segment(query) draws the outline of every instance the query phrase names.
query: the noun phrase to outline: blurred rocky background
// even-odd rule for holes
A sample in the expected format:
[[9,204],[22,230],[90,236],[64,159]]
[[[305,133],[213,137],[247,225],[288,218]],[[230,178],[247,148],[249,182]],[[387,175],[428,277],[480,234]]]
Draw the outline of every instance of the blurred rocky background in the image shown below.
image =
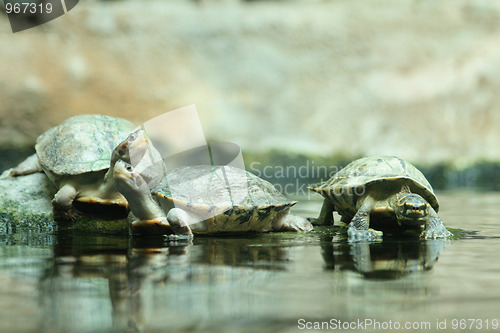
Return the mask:
[[165,112],[190,104],[196,104],[208,140],[230,141],[240,145],[248,162],[267,164],[341,163],[363,155],[384,154],[398,155],[427,170],[427,174],[445,187],[448,178],[466,184],[480,178],[491,184],[499,177],[500,143],[500,2],[495,0],[430,0],[356,1],[344,0],[302,1],[182,0],[101,1],[85,0],[67,14],[39,27],[12,34],[6,14],[0,14],[0,147],[11,155],[32,146],[39,134],[75,114],[100,113],[128,118],[138,124]]

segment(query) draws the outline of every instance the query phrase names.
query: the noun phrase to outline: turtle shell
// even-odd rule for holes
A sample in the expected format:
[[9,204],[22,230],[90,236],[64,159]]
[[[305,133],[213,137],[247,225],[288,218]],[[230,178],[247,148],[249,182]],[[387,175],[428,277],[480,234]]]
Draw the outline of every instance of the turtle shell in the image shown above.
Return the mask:
[[103,115],[79,115],[68,119],[59,125],[47,131],[39,136],[35,147],[38,158],[43,168],[55,177],[70,175],[77,175],[90,172],[96,172],[109,168],[111,155],[115,147],[134,129],[134,125],[127,120]]
[[400,158],[393,156],[374,156],[359,159],[352,162],[338,172],[331,178],[327,181],[319,185],[310,187],[310,189],[321,194],[326,197],[330,198],[339,209],[348,208],[352,211],[352,207],[341,207],[355,205],[358,196],[372,190],[371,194],[377,195],[372,191],[379,191],[392,188],[398,191],[401,187],[405,185],[409,187],[411,192],[421,195],[437,212],[439,208],[438,200],[430,184],[422,173],[410,163]]
[[[179,168],[168,172],[161,183],[152,189],[152,195],[164,202],[162,206],[166,211],[174,206],[193,212],[198,215],[201,221],[209,221],[204,230],[195,230],[200,233],[256,231],[270,230],[272,221],[278,214],[296,203],[287,199],[270,183],[242,169],[230,166],[212,166],[201,165]],[[168,206],[164,206],[166,200]]]

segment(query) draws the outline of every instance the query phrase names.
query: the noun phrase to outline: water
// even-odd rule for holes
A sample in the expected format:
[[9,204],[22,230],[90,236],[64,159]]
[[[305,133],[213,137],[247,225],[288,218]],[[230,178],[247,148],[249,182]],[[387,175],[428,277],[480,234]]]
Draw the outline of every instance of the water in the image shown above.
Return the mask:
[[[436,331],[438,326],[445,331],[477,331],[481,323],[483,331],[498,327],[500,299],[500,226],[499,193],[447,192],[438,194],[441,200],[441,218],[461,238],[450,240],[385,240],[381,243],[349,245],[333,228],[320,228],[311,234],[297,235],[290,233],[266,234],[241,237],[198,237],[190,244],[185,243],[169,244],[132,241],[126,238],[67,234],[12,234],[0,236],[0,332],[209,332],[300,331],[307,327],[335,328],[350,325],[352,331],[386,331],[409,324],[405,331]],[[321,201],[303,199],[295,212],[305,216],[314,216],[320,211]]]

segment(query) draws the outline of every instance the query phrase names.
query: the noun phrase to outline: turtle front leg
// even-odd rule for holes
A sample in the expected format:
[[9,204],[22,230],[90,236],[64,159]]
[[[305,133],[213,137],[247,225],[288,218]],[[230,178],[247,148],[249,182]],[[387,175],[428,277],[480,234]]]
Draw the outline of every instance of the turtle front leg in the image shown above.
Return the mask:
[[362,205],[358,210],[355,215],[352,219],[348,227],[348,239],[350,242],[363,241],[373,241],[382,236],[384,234],[380,231],[377,231],[373,229],[369,229],[370,217],[370,213],[374,206],[374,201],[369,197],[367,197]]
[[334,206],[330,199],[326,198],[325,198],[323,202],[323,203],[319,217],[315,220],[312,221],[313,225],[322,225],[329,226],[334,224],[333,211],[334,213]]
[[445,228],[443,221],[439,217],[434,209],[431,206],[430,210],[428,222],[426,223],[425,230],[421,232],[420,238],[429,239],[444,238],[453,236],[454,235]]
[[74,218],[72,210],[72,204],[78,193],[76,189],[73,185],[69,184],[65,184],[55,195],[52,201],[54,219],[61,220],[72,221]]
[[289,212],[289,208],[284,211],[279,213],[279,215],[274,219],[272,223],[272,227],[273,231],[290,231],[305,232],[313,230],[313,225],[306,219],[297,215],[291,214]]
[[192,238],[193,234],[189,225],[192,219],[190,215],[185,211],[179,208],[171,208],[167,215],[167,220],[171,227],[172,231],[174,235],[169,235],[168,238]]

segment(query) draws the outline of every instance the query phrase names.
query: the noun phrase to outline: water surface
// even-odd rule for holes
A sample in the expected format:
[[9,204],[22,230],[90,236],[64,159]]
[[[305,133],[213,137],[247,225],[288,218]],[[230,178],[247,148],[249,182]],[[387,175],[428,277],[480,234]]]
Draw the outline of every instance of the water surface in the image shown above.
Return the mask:
[[[476,331],[480,323],[491,331],[496,319],[500,321],[500,239],[500,193],[443,192],[438,194],[441,200],[441,218],[461,238],[449,240],[386,239],[382,242],[348,244],[337,228],[317,228],[313,233],[297,235],[292,233],[263,234],[235,237],[197,237],[191,244],[135,241],[120,237],[69,234],[3,233],[0,237],[0,332],[145,332],[234,331],[253,332],[257,330],[293,332],[316,325],[353,325],[351,331],[386,331],[399,325],[436,331],[437,325],[449,332],[465,323],[467,331]],[[315,196],[313,200],[302,199],[295,211],[304,216],[314,216],[320,211],[321,201]],[[373,326],[362,326],[372,321]]]

